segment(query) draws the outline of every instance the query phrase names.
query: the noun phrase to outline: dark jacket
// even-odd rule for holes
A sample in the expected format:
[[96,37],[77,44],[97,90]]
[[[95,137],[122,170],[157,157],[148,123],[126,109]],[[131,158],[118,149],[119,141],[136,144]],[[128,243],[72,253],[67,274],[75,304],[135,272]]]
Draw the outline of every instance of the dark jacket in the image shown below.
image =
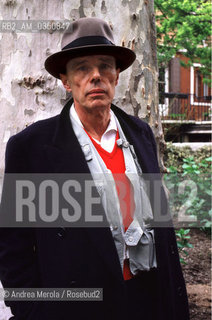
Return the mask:
[[[121,268],[111,232],[109,228],[59,228],[23,228],[2,229],[0,235],[0,277],[4,287],[19,287],[70,288],[74,287],[89,288],[103,288],[104,296],[104,302],[6,302],[11,308],[14,315],[13,320],[72,319],[117,319],[124,319],[125,288]],[[6,154],[6,173],[90,173],[80,146],[72,128],[69,116],[72,101],[67,103],[60,115],[35,123],[11,138],[8,143]],[[156,251],[159,277],[157,281],[158,307],[158,320],[189,320],[186,290],[180,264],[174,231],[172,227],[166,228],[155,228]],[[150,127],[144,122],[132,116],[128,115],[119,108],[111,106],[128,140],[134,147],[140,165],[144,173],[159,173],[155,141]],[[166,210],[166,199],[163,191],[161,196],[162,210]]]

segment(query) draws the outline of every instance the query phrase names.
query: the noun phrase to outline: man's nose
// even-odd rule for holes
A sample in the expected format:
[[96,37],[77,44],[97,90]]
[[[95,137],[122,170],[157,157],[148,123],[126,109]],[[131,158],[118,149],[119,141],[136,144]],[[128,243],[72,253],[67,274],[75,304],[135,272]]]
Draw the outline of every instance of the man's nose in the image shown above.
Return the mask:
[[92,73],[91,77],[92,79],[90,80],[95,81],[99,81],[101,77],[101,75],[100,71],[98,67],[94,67],[92,70]]

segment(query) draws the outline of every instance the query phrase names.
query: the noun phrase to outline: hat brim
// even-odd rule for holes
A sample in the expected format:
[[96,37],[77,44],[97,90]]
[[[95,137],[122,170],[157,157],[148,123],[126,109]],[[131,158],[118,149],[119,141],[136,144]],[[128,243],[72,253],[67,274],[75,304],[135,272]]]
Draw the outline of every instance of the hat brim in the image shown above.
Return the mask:
[[134,61],[136,57],[135,53],[131,50],[127,48],[119,46],[107,45],[91,45],[89,46],[83,46],[75,48],[71,48],[63,50],[52,55],[47,58],[45,62],[45,67],[48,72],[56,78],[60,79],[60,74],[66,74],[66,66],[69,60],[73,59],[73,58],[91,55],[108,55],[113,56],[116,60],[116,64],[117,68],[120,68],[120,73],[126,69],[131,66]]

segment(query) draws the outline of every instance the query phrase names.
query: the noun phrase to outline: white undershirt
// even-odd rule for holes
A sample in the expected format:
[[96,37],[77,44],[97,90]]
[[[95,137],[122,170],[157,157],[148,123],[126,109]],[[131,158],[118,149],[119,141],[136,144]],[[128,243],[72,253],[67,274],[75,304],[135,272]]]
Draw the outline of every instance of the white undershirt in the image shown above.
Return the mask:
[[[96,139],[92,137],[102,148],[108,152],[112,152],[113,149],[115,144],[117,129],[117,127],[114,114],[112,110],[110,110],[110,120],[107,128],[101,138],[101,142]],[[72,116],[83,128],[83,125],[78,115],[74,106],[74,104],[73,103],[70,109],[70,116]]]

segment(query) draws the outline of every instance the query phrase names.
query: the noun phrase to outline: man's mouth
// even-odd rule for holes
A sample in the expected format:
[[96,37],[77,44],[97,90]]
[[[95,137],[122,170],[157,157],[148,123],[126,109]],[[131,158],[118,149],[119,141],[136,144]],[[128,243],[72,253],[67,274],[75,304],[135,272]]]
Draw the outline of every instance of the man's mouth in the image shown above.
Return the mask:
[[88,95],[100,95],[105,94],[105,91],[102,89],[94,89],[90,90],[87,94]]

